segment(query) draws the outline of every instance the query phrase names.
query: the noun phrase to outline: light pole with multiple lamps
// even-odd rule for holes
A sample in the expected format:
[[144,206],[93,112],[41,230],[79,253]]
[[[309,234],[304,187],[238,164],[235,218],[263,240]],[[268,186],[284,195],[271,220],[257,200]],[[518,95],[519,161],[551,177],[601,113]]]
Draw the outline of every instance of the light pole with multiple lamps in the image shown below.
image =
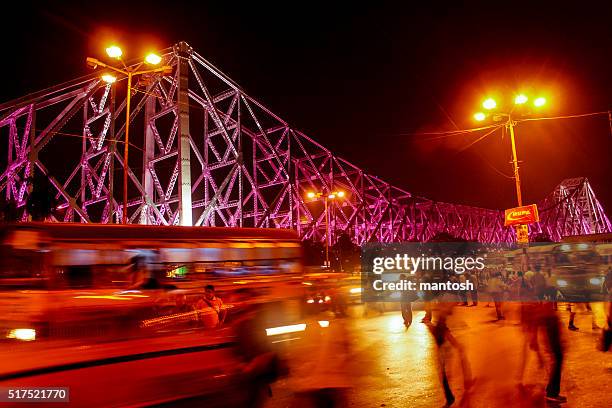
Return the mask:
[[[519,163],[517,157],[514,128],[516,124],[515,116],[522,114],[527,113],[526,109],[529,99],[524,93],[515,94],[514,103],[511,109],[507,112],[497,110],[497,103],[494,98],[489,98],[484,101],[482,105],[485,110],[491,112],[492,119],[499,122],[505,120],[505,127],[509,130],[512,150],[512,160],[518,206],[522,208],[523,204],[519,171]],[[533,100],[533,106],[538,109],[546,104],[546,98],[540,96]],[[484,121],[489,116],[483,112],[478,112],[474,114],[475,121]],[[517,225],[517,236],[519,236],[518,229],[525,229],[526,225]]]
[[344,191],[335,191],[330,193],[314,192],[308,192],[306,197],[312,201],[317,200],[322,200],[324,203],[324,207],[326,227],[325,250],[325,264],[326,268],[330,268],[329,251],[331,237],[330,232],[330,225],[328,207],[328,200],[334,200],[337,198],[343,198],[345,195]]
[[[124,151],[123,166],[124,164],[123,183],[123,200],[122,223],[127,225],[127,212],[128,205],[127,201],[128,191],[128,156],[131,93],[132,87],[132,78],[139,75],[157,73],[172,74],[172,67],[166,65],[155,68],[139,70],[143,63],[153,66],[161,64],[162,58],[156,54],[150,53],[145,57],[144,62],[134,66],[127,66],[122,58],[123,52],[118,46],[113,45],[105,49],[109,57],[120,61],[123,68],[118,68],[91,57],[86,58],[87,64],[95,70],[98,66],[123,75],[127,78],[126,113]],[[117,77],[110,73],[106,72],[101,76],[102,80],[109,84],[113,84],[117,81]]]

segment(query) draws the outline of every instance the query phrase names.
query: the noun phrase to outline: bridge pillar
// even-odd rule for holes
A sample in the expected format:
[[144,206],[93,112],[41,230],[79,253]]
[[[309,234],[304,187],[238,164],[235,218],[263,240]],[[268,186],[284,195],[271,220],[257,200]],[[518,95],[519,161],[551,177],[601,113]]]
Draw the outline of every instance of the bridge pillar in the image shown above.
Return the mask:
[[[155,139],[152,118],[155,114],[156,102],[155,97],[149,97],[146,102],[145,106],[144,121],[145,130],[143,160],[142,184],[145,195],[143,198],[143,205],[147,205],[146,197],[153,201],[155,190],[153,176],[149,165],[155,156]],[[149,208],[145,207],[144,206],[141,218],[141,224],[150,224],[150,216],[151,212]]]
[[177,111],[179,123],[178,132],[178,159],[179,163],[178,186],[179,211],[180,217],[179,221],[180,225],[189,226],[193,226],[192,215],[191,168],[190,164],[189,103],[188,87],[189,67],[189,63],[193,50],[186,42],[179,42],[175,47],[175,52],[178,58],[177,69],[178,92],[177,103]]

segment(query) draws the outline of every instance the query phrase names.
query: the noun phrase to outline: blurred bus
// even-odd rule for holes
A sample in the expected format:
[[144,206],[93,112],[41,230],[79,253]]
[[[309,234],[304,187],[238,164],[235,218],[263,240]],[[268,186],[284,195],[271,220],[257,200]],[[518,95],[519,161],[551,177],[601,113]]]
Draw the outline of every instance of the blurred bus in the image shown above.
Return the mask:
[[[121,406],[150,405],[182,399],[194,395],[226,392],[239,398],[240,394],[229,390],[236,386],[236,367],[240,359],[234,348],[241,340],[236,328],[253,307],[266,306],[265,327],[283,327],[301,318],[300,309],[304,292],[302,250],[298,235],[291,230],[237,228],[41,223],[0,225],[0,386],[43,386],[57,384],[71,386],[71,401],[84,406]],[[197,308],[207,284],[213,284],[217,294],[224,302],[225,324],[208,324],[210,315],[216,313],[211,307]],[[229,406],[231,401],[224,397],[218,405],[211,402],[210,406]]]

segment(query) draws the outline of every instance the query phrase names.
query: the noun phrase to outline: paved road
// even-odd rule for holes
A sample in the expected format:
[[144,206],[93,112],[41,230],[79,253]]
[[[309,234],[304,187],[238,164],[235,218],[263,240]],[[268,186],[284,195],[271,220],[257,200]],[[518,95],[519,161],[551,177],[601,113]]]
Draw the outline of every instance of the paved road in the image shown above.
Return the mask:
[[[354,309],[351,318],[345,320],[350,349],[343,374],[352,387],[347,394],[350,407],[442,407],[444,402],[437,365],[438,350],[427,326],[420,322],[424,312],[416,311],[413,325],[408,329],[404,328],[402,318],[397,310],[363,317],[363,310]],[[523,341],[517,305],[506,305],[507,320],[499,322],[493,321],[494,309],[481,304],[477,307],[455,307],[449,323],[452,332],[464,347],[475,382],[469,397],[464,394],[461,367],[455,351],[450,351],[450,383],[457,397],[456,406],[483,407],[545,406],[544,397],[549,358],[544,352],[541,367],[535,354],[530,352],[522,389],[518,385],[517,377]],[[567,331],[568,312],[559,311],[563,326],[562,334],[566,351],[561,388],[568,401],[563,407],[612,407],[612,353],[602,353],[595,349],[599,331],[591,329],[591,314],[586,312],[577,314],[576,323],[581,330],[577,332]],[[293,378],[280,381],[273,386],[274,396],[266,406],[275,407],[291,406]],[[316,358],[308,354],[307,359]]]

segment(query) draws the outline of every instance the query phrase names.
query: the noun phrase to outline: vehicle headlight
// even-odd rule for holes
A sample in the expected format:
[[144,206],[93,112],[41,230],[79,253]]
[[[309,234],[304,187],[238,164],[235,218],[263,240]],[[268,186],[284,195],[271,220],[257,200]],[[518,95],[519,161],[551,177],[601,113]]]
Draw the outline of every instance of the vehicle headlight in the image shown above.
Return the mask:
[[349,292],[352,294],[358,294],[362,292],[362,288],[361,287],[357,287],[355,288],[351,288]]
[[593,285],[597,286],[601,285],[602,281],[601,278],[597,277],[592,277],[594,278],[590,278],[589,282]]
[[560,287],[566,287],[567,285],[567,281],[560,279],[557,280],[557,285]]
[[331,297],[329,296],[325,296],[324,300],[326,301],[324,302],[328,302],[331,301]]
[[28,328],[17,328],[19,329],[14,329],[10,330],[6,337],[11,339],[15,339],[25,341],[31,341],[35,340],[36,336],[36,330]]
[[311,304],[314,303],[314,299],[307,299],[307,303]]

